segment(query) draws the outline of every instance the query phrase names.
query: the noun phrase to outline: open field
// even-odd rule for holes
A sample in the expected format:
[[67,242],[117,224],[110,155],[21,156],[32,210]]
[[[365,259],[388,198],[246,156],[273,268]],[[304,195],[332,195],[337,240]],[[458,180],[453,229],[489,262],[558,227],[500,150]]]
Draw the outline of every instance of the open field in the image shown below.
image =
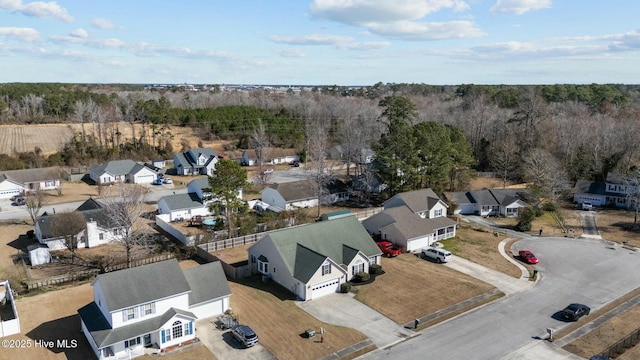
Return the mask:
[[382,258],[382,267],[386,274],[376,276],[375,281],[369,284],[358,286],[356,298],[365,304],[375,309],[399,324],[403,324],[432,313],[491,290],[492,286],[474,278],[460,273],[447,267],[422,259],[415,254],[405,253],[393,258]]
[[637,228],[633,229],[634,217],[634,212],[632,211],[619,209],[598,209],[596,212],[596,224],[599,232],[603,239],[620,243],[627,241],[630,246],[636,247],[640,247],[640,219]]
[[[62,150],[63,146],[76,134],[82,134],[82,124],[73,123],[71,124],[39,124],[17,125],[0,125],[0,153],[11,155],[16,152],[33,152],[36,146],[40,148],[45,156]],[[213,140],[207,141],[200,138],[197,129],[187,127],[173,126],[166,130],[172,135],[170,140],[174,151],[180,151],[183,141],[193,147],[197,147],[200,142],[203,147],[211,147],[223,155],[225,142]],[[122,142],[131,140],[135,128],[135,137],[140,138],[142,131],[142,124],[134,124],[133,130],[131,125],[125,122],[106,125],[112,127],[122,134],[120,138]],[[93,134],[97,131],[88,123],[84,128],[87,135]],[[147,133],[147,141],[152,144],[151,127],[147,125],[145,129]]]

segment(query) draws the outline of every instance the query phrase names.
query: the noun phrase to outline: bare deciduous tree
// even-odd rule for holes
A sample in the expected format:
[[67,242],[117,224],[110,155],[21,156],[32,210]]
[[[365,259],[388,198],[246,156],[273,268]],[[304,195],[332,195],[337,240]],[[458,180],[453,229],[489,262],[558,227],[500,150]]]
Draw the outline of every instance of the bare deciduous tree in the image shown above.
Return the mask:
[[69,212],[60,212],[54,215],[51,221],[51,232],[54,236],[63,238],[64,245],[72,253],[72,263],[75,259],[76,255],[76,251],[78,247],[78,237],[82,231],[86,231],[86,221],[84,216],[81,212],[75,211],[71,211]]
[[127,266],[131,268],[131,263],[138,251],[145,253],[149,253],[153,245],[150,238],[150,234],[147,222],[144,216],[146,213],[144,198],[147,191],[145,188],[134,184],[128,184],[120,183],[106,189],[104,197],[102,201],[108,216],[114,227],[118,228],[119,233],[115,243],[121,246],[125,250]]
[[47,204],[47,194],[43,191],[39,189],[35,189],[35,190],[27,192],[24,197],[25,199],[25,205],[27,210],[34,225],[41,209]]
[[541,149],[535,148],[530,151],[523,159],[523,171],[525,180],[531,184],[540,191],[541,196],[545,197],[553,202],[557,201],[569,188],[568,178],[564,169],[553,155],[546,151]]

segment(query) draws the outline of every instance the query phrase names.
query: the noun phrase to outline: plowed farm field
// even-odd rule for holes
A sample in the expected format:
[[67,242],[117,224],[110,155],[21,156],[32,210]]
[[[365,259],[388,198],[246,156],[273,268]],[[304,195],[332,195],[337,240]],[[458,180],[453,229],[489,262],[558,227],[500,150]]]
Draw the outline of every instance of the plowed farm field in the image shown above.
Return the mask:
[[[17,152],[32,152],[38,146],[46,156],[62,150],[63,146],[72,139],[73,135],[82,133],[82,124],[40,124],[18,125],[0,125],[0,153],[12,155]],[[202,141],[198,135],[198,130],[193,128],[173,126],[168,129],[168,133],[172,134],[171,141],[173,149],[177,151],[182,148],[183,140],[191,147],[197,147],[200,141],[203,147],[210,147],[222,154],[225,141]],[[132,138],[133,132],[131,125],[127,123],[108,123],[103,131],[110,131],[112,127],[122,134],[122,141],[128,141]],[[84,131],[88,136],[96,129],[90,124],[86,124]],[[140,137],[142,128],[141,124],[135,124],[135,137]],[[147,125],[146,129],[148,142],[152,144],[151,127]]]
[[73,134],[73,130],[67,125],[50,124],[52,125],[4,125],[0,126],[0,153],[12,155],[17,152],[31,152],[38,146],[44,154],[54,153],[61,150],[64,144],[72,138]]

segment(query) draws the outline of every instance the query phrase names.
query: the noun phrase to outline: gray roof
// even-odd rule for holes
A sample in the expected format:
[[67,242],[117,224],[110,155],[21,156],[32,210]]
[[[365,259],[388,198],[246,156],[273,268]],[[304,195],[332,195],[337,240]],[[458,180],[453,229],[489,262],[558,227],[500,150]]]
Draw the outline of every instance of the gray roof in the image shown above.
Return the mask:
[[[132,160],[128,159],[123,160],[116,160],[101,164],[93,166],[90,169],[91,172],[100,173],[107,173],[113,175],[125,175],[133,172],[132,171],[138,164]],[[136,172],[140,170],[138,169]]]
[[219,261],[215,261],[210,263],[183,270],[184,275],[191,289],[189,296],[189,305],[191,306],[210,301],[231,295],[231,291],[228,284],[225,274]]
[[193,183],[194,184],[200,189],[202,190],[206,189],[210,189],[209,179],[208,175],[207,177],[203,177],[195,179],[191,181],[190,181],[188,185]]
[[600,182],[581,179],[576,182],[574,189],[574,194],[591,194],[607,196],[614,197],[625,197],[625,194],[610,192],[606,191],[606,182]]
[[58,167],[47,167],[45,168],[24,169],[16,170],[11,170],[3,171],[0,175],[0,181],[7,179],[19,184],[25,184],[49,180],[53,180],[60,179],[61,176],[57,173],[62,169]]
[[270,232],[263,238],[270,238],[286,265],[290,273],[297,279],[306,283],[324,260],[329,258],[338,264],[346,264],[350,262],[354,251],[345,251],[345,247],[361,251],[365,256],[369,257],[381,254],[381,251],[355,216],[348,216],[342,218],[298,226]]
[[136,322],[132,324],[112,329],[95,302],[91,303],[78,310],[79,315],[90,333],[98,348],[102,348],[111,345],[159,330],[159,329],[173,317],[178,314],[195,320],[197,317],[193,313],[173,308],[168,309],[162,316],[158,316],[145,320]]
[[107,307],[110,311],[114,311],[162,299],[183,293],[189,292],[191,289],[176,259],[169,260],[118,271],[98,275],[94,281],[99,283],[103,291]]
[[290,182],[285,183],[268,185],[269,187],[275,189],[287,202],[291,202],[308,199],[317,198],[317,183],[312,180],[304,180],[300,181]]
[[523,200],[526,196],[526,189],[488,189],[484,189],[462,192],[450,192],[446,193],[447,198],[459,205],[472,203],[473,204],[479,204],[485,206],[498,205],[507,206],[519,200],[524,202]]
[[[120,226],[108,215],[108,213],[99,202],[91,198],[89,198],[75,210],[81,212],[84,217],[86,222],[95,221],[98,225],[100,227],[104,229],[113,229]],[[58,216],[62,216],[62,214],[54,214],[46,213],[36,219],[37,220],[43,240],[54,240],[60,237],[59,235],[53,233],[53,224]]]
[[[185,167],[201,168],[212,161],[217,155],[213,149],[209,148],[193,148],[185,152],[179,153],[175,153],[174,155],[181,164]],[[200,155],[204,155],[208,159],[205,165],[198,165],[197,159]]]
[[199,208],[203,206],[203,202],[196,193],[189,193],[185,194],[180,194],[170,195],[162,197],[166,203],[170,210],[177,210],[188,209]]
[[385,208],[404,205],[408,207],[411,211],[415,213],[431,209],[440,199],[438,195],[430,188],[400,193],[385,202]]
[[365,220],[369,221],[368,225],[373,225],[379,229],[383,229],[387,227],[393,227],[407,239],[412,239],[433,233],[435,230],[457,225],[456,222],[446,217],[438,217],[429,219],[423,218],[413,212],[406,207],[395,207],[383,211]]

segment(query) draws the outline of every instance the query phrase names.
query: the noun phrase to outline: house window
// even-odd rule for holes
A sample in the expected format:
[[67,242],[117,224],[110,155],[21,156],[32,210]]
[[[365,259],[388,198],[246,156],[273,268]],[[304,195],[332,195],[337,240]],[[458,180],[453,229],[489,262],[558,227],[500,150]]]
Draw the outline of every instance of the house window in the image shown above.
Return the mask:
[[177,321],[173,323],[172,328],[172,338],[174,338],[175,339],[183,336],[183,324],[179,321]]
[[434,212],[434,216],[437,217],[441,217],[442,215],[442,209],[436,209]]
[[332,274],[331,273],[331,264],[328,262],[327,262],[322,265],[322,275]]
[[104,233],[99,233],[99,240],[104,240]]
[[184,334],[185,336],[190,335],[192,334],[192,330],[191,323],[186,323],[188,324],[184,324],[184,330],[183,328]]
[[145,316],[150,315],[155,313],[155,303],[147,303],[149,304],[145,304],[141,307],[143,307],[143,313]]
[[253,255],[250,256],[250,262],[253,263],[251,264],[256,263],[256,257]]
[[125,348],[133,347],[134,346],[140,344],[140,337],[137,337],[129,340],[125,340]]
[[375,257],[370,257],[369,260],[369,265],[372,265],[377,263],[376,261],[376,257],[374,256]]
[[132,320],[138,317],[138,314],[137,307],[133,307],[131,308],[130,308],[123,310],[123,321],[127,321]]
[[258,260],[258,268],[259,272],[264,274],[268,274],[268,262],[265,262]]
[[352,267],[352,275],[356,276],[355,275],[360,272],[364,272],[364,263],[359,259],[356,264]]

